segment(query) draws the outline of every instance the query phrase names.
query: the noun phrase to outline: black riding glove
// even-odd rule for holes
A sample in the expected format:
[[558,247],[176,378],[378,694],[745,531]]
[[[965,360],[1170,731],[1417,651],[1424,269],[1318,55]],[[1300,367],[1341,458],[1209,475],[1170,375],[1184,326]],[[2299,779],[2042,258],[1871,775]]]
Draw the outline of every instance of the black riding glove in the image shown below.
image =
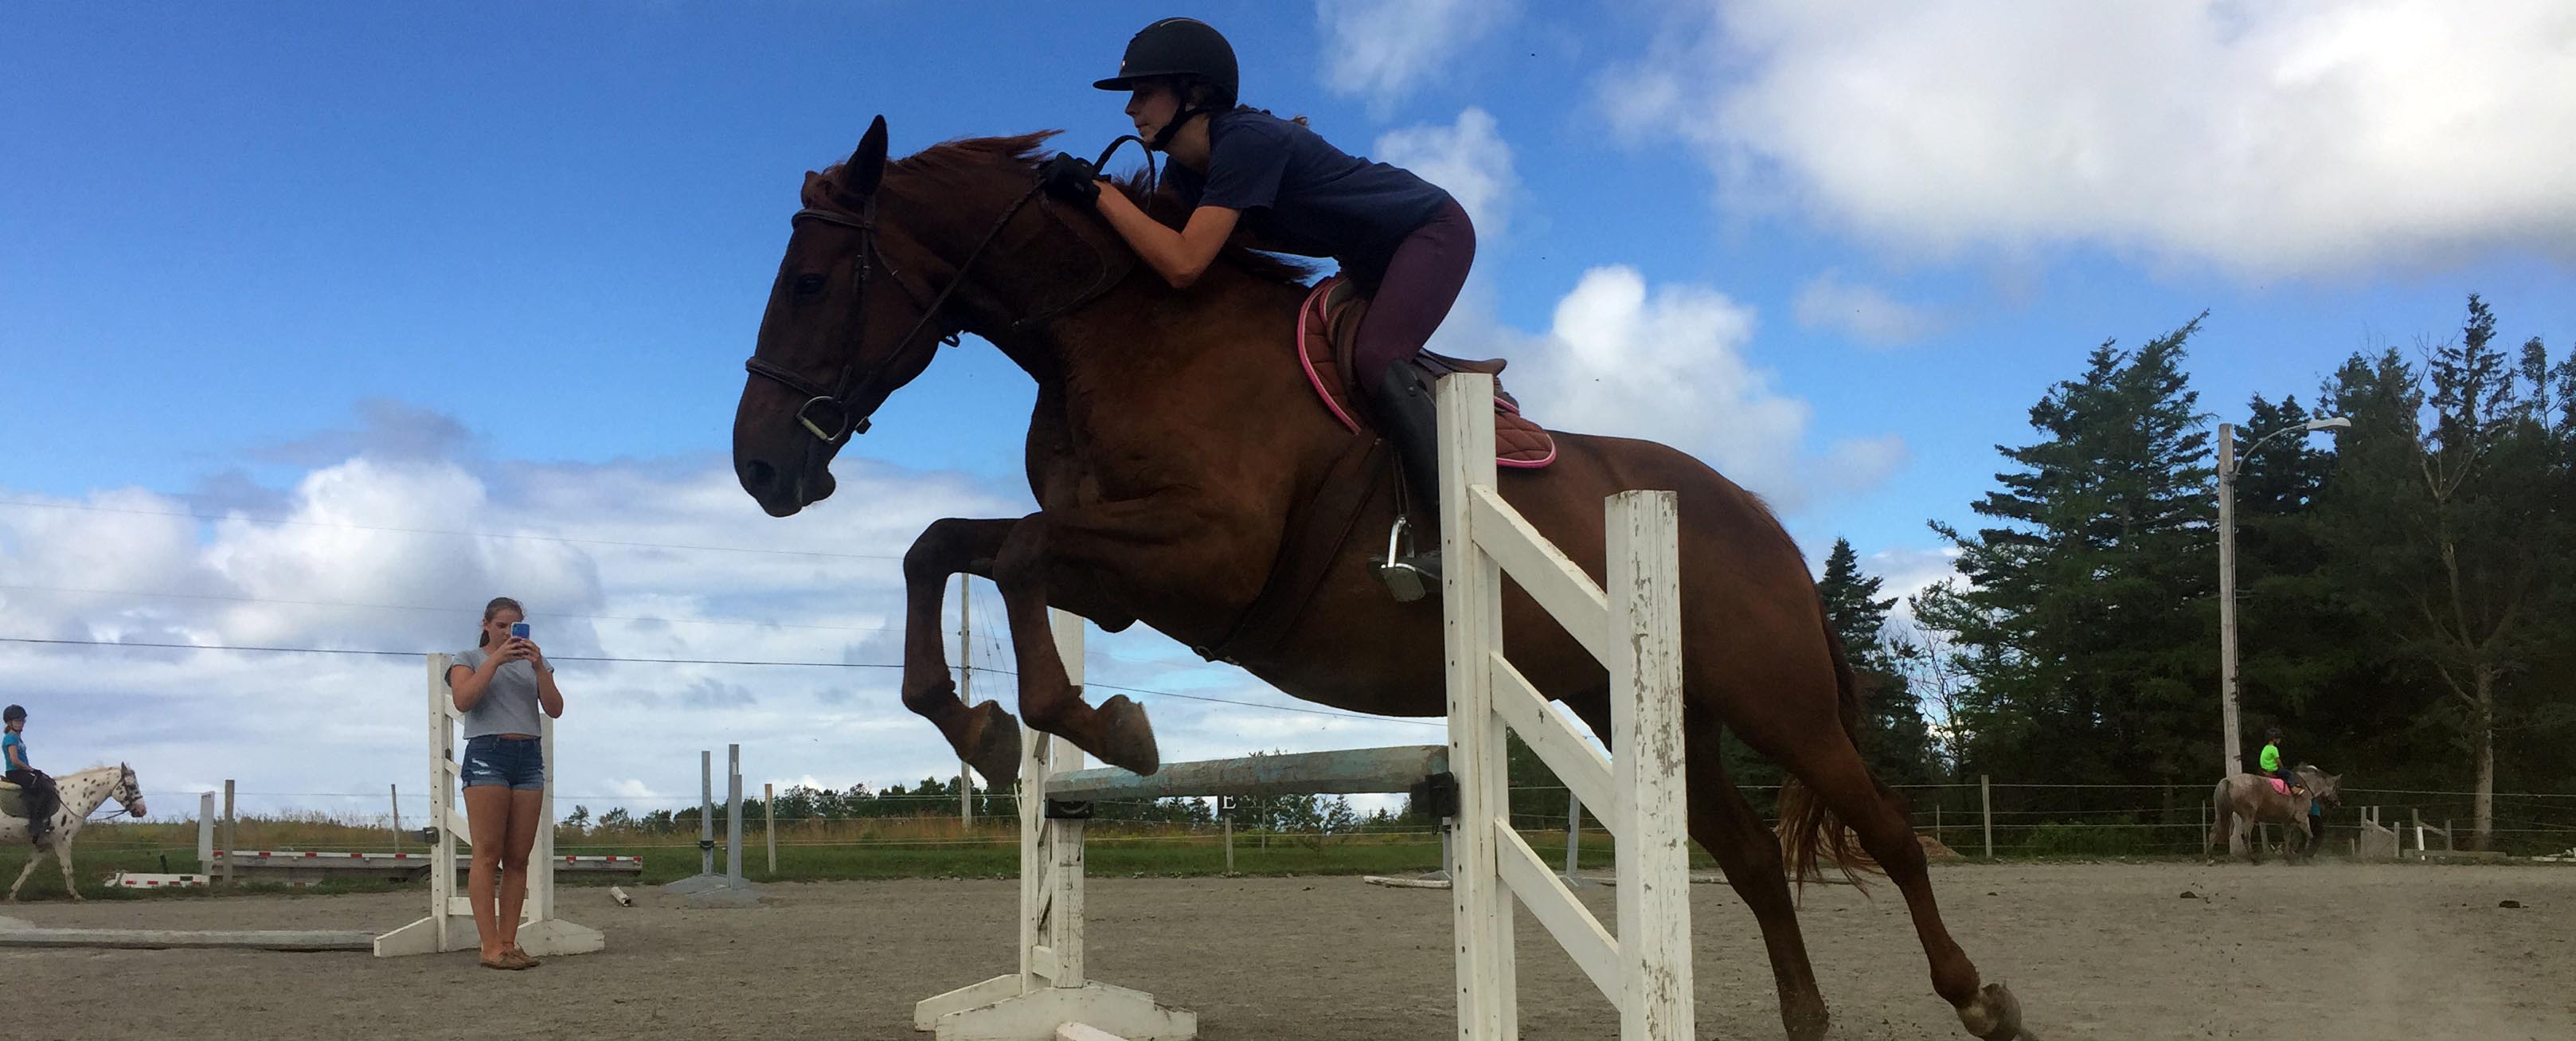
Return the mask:
[[1039,166],[1040,184],[1048,194],[1060,200],[1087,208],[1096,207],[1100,191],[1098,170],[1090,162],[1067,153],[1060,152]]

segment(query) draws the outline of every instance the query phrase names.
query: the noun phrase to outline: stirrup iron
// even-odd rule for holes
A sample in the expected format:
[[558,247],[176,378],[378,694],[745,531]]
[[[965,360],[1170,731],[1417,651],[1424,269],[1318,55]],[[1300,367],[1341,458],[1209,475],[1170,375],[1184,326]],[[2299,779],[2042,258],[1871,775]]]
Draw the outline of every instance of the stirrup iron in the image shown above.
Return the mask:
[[1410,552],[1409,534],[1409,519],[1399,513],[1391,527],[1385,554],[1377,568],[1378,576],[1397,602],[1414,602],[1426,596],[1431,585],[1441,580],[1437,567],[1421,566],[1429,562]]

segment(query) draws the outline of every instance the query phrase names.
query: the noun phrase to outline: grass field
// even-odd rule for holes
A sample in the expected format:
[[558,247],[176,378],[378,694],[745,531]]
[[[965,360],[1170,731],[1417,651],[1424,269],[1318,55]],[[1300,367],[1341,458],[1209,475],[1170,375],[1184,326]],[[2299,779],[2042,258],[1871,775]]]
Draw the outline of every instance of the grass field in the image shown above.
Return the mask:
[[[744,834],[744,874],[755,880],[810,881],[923,877],[1002,878],[1015,876],[1019,865],[1015,824],[998,820],[969,831],[951,817],[782,822],[777,832],[777,871],[770,871],[760,822],[751,821]],[[1248,875],[1412,874],[1435,869],[1441,856],[1436,832],[1413,830],[1328,836],[1238,832],[1234,838],[1234,871]],[[89,824],[74,842],[74,866],[85,896],[112,898],[182,898],[210,896],[207,890],[110,890],[102,884],[113,871],[196,872],[196,824],[179,822]],[[1086,838],[1088,871],[1095,876],[1212,876],[1227,871],[1222,834],[1175,825],[1094,821]],[[354,826],[318,817],[240,818],[235,849],[251,850],[419,853],[427,848],[415,832],[397,839],[387,828]],[[697,873],[701,859],[695,836],[600,829],[565,831],[558,835],[557,854],[642,856],[646,871],[637,884],[660,884]],[[60,874],[48,858],[25,883],[21,900],[59,899],[62,894]],[[1607,870],[1612,862],[1609,835],[1587,831],[1581,854],[1584,868]],[[1548,863],[1563,863],[1563,832],[1559,830],[1524,835]],[[297,891],[317,893],[365,892],[404,887],[390,882],[351,880]],[[29,851],[0,849],[0,885],[17,877]],[[563,884],[608,884],[608,876],[565,875]],[[724,870],[720,836],[716,869]]]

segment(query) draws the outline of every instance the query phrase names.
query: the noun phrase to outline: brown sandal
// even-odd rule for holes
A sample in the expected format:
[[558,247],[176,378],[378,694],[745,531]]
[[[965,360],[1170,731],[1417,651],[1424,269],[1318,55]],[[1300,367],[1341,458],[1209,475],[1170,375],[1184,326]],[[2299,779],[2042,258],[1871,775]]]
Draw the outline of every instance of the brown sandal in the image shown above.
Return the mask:
[[487,957],[479,958],[478,963],[481,967],[499,970],[516,970],[522,967],[509,958],[506,952],[502,955],[497,957]]
[[503,957],[513,962],[512,969],[528,969],[537,967],[543,963],[528,954],[522,947],[514,946],[506,950]]

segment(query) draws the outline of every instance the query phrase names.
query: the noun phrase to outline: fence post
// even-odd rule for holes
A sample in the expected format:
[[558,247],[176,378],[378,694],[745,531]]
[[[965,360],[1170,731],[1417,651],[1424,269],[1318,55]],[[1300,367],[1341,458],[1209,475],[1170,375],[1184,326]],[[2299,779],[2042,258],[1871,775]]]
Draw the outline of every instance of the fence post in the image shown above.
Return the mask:
[[702,750],[702,788],[700,849],[702,854],[701,876],[711,876],[714,872],[714,844],[712,790],[712,750]]
[[233,852],[237,843],[237,836],[235,812],[235,780],[227,779],[224,783],[222,843],[218,853],[222,863],[223,881],[226,886],[234,885],[235,877]]
[[1235,858],[1233,838],[1232,817],[1228,816],[1222,820],[1223,827],[1225,860],[1225,874],[1230,875],[1235,873]]
[[743,828],[743,796],[742,777],[739,771],[739,743],[728,743],[728,787],[726,877],[732,885],[739,886],[741,881],[741,847]]
[[215,794],[210,790],[201,793],[199,808],[198,858],[200,872],[210,875],[217,870],[214,857],[215,843]]
[[767,849],[768,872],[773,878],[777,870],[777,852],[775,832],[774,793],[774,783],[764,783],[764,836]]
[[1569,886],[1578,886],[1583,883],[1577,873],[1579,840],[1582,809],[1580,798],[1568,787],[1569,802],[1564,877]]
[[1990,860],[1994,858],[1990,775],[1980,774],[1981,801],[1983,809],[1983,822],[1985,857]]
[[398,784],[390,784],[389,789],[393,838],[393,852],[400,855],[402,830],[400,822]]

